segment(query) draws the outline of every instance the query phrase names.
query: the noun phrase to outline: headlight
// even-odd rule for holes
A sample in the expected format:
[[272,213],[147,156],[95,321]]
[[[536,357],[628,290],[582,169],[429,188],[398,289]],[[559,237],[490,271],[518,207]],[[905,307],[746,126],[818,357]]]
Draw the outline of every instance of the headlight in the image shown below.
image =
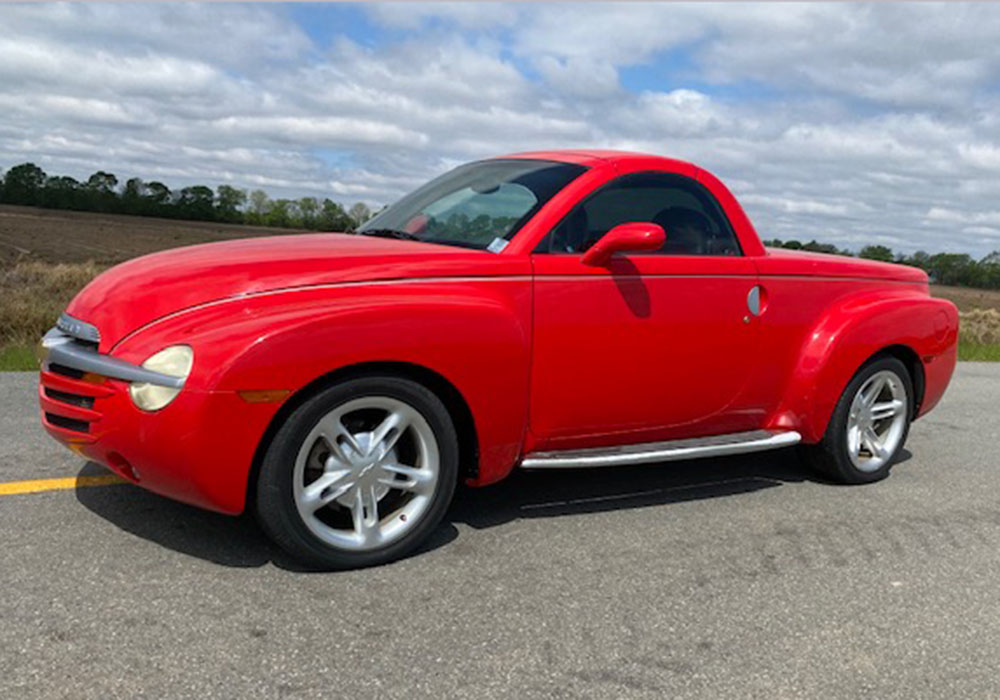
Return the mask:
[[[142,365],[144,369],[175,377],[186,378],[190,372],[193,364],[193,349],[183,344],[166,348],[149,357]],[[137,407],[146,411],[154,411],[159,410],[168,405],[180,393],[181,389],[156,385],[143,382],[134,382],[130,384],[129,391],[132,400]]]

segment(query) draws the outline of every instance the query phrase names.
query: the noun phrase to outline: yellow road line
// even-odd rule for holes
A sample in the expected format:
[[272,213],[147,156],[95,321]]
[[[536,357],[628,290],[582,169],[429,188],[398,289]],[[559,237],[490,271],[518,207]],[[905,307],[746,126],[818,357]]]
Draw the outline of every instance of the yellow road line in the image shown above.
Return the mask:
[[114,474],[86,476],[20,481],[0,483],[0,496],[43,492],[47,491],[75,489],[75,488],[104,486],[122,483],[129,483],[123,478]]

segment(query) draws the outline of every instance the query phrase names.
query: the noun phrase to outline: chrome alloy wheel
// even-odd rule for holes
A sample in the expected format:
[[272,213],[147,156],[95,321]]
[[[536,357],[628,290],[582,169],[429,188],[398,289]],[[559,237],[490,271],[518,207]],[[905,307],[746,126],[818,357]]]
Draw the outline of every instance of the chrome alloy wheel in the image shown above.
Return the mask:
[[894,455],[905,433],[909,403],[906,389],[900,378],[893,371],[883,370],[874,374],[861,386],[853,399],[848,417],[846,434],[848,454],[854,466],[862,472],[874,472],[882,468]]
[[294,500],[299,514],[310,531],[327,544],[349,551],[368,551],[388,544],[398,539],[417,524],[430,505],[438,482],[440,459],[438,444],[430,425],[418,411],[403,401],[385,396],[370,396],[345,402],[321,418],[303,442],[296,459],[293,475]]

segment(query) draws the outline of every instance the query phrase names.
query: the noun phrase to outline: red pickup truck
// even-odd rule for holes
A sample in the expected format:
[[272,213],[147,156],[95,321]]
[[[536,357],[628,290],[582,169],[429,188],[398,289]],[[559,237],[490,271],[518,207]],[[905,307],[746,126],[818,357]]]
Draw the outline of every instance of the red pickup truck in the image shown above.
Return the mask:
[[605,151],[555,151],[512,155],[463,165],[435,179],[384,210],[353,235],[327,233],[238,240],[166,251],[126,262],[104,273],[81,291],[43,340],[39,395],[43,425],[53,437],[144,488],[198,506],[234,515],[251,506],[274,541],[310,565],[338,568],[377,564],[402,556],[423,540],[445,514],[458,480],[475,487],[499,481],[515,469],[608,467],[749,452],[801,444],[802,459],[842,482],[863,483],[886,477],[913,421],[938,403],[955,368],[958,318],[953,304],[929,296],[927,275],[914,268],[849,258],[765,248],[736,199],[718,179],[696,165],[662,157]]

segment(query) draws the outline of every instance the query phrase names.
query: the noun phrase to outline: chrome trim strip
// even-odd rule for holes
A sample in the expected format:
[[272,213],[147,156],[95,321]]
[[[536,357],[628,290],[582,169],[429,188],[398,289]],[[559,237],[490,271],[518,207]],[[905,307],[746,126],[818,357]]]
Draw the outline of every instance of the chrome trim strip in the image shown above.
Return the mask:
[[184,386],[185,379],[158,373],[107,355],[100,354],[75,342],[74,338],[64,333],[59,328],[53,328],[45,334],[41,342],[40,357],[44,365],[54,363],[85,372],[89,372],[116,379],[132,382],[141,382],[179,389]]
[[876,281],[887,284],[920,285],[927,285],[926,281],[883,278],[875,276],[818,275],[811,275],[799,273],[778,274],[771,272],[758,274],[761,280],[776,279],[784,281],[791,280],[795,280],[829,282]]
[[96,326],[92,324],[84,322],[69,315],[63,311],[59,317],[56,324],[56,328],[68,335],[86,342],[96,343],[100,343],[100,333]]
[[759,430],[709,437],[578,450],[568,450],[531,453],[525,457],[519,466],[529,469],[596,467],[642,464],[707,457],[742,454],[779,448],[793,445],[801,442],[801,435],[794,431]]

